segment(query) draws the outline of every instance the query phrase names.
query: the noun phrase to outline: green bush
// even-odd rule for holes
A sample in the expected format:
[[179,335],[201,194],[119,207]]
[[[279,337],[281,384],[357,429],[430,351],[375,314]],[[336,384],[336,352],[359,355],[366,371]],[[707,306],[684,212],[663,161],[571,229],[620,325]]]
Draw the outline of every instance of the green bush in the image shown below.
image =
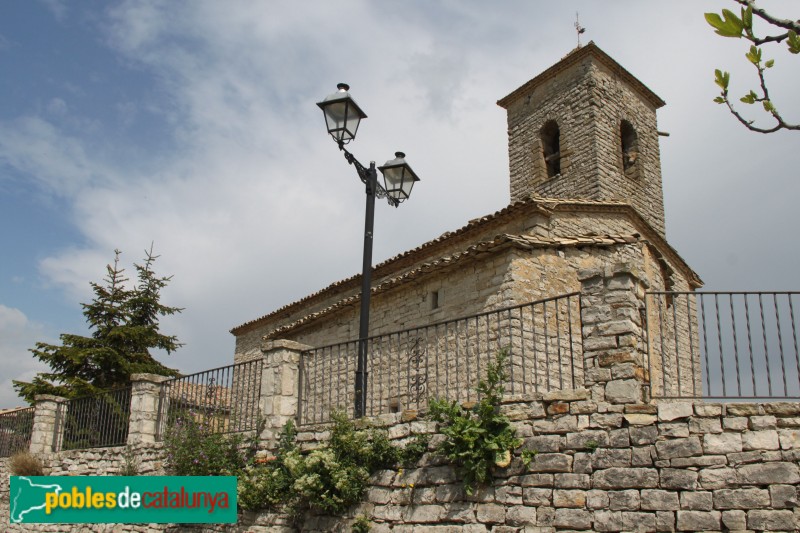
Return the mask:
[[169,475],[186,476],[216,476],[220,475],[237,476],[253,458],[258,437],[258,430],[254,436],[249,438],[241,434],[236,435],[213,433],[208,425],[196,419],[191,411],[184,416],[178,417],[168,428],[164,438],[165,470]]
[[506,377],[505,366],[507,359],[507,350],[501,350],[494,361],[487,366],[487,380],[481,380],[476,388],[480,401],[471,408],[462,407],[455,401],[449,402],[444,399],[434,399],[430,401],[429,414],[431,419],[440,423],[440,431],[446,438],[436,449],[437,453],[445,457],[455,464],[462,478],[466,492],[471,495],[476,486],[488,483],[492,479],[494,467],[506,467],[510,464],[514,450],[522,444],[521,439],[517,438],[508,418],[499,412],[504,389],[502,384]]
[[265,465],[255,464],[245,469],[239,479],[239,502],[242,508],[253,509],[268,507],[282,507],[295,516],[308,508],[329,514],[340,514],[361,500],[370,474],[382,468],[390,468],[400,463],[417,462],[427,448],[427,438],[417,437],[404,449],[389,442],[386,432],[372,428],[360,429],[342,413],[334,413],[330,439],[325,445],[307,454],[302,453],[294,443],[295,432],[293,424],[289,422],[284,428],[276,455]]

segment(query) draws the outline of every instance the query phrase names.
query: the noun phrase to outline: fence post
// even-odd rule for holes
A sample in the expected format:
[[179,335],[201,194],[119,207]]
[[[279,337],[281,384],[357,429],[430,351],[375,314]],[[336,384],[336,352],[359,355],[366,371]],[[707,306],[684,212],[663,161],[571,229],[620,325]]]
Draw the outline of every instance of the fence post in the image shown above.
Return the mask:
[[301,352],[312,347],[290,340],[279,339],[264,342],[262,349],[264,362],[262,372],[260,408],[265,424],[261,439],[266,442],[268,448],[274,447],[277,443],[277,439],[282,428],[287,421],[296,419],[298,409],[298,400],[299,394],[298,383]]
[[641,403],[645,397],[643,385],[647,382],[646,369],[646,346],[643,334],[642,313],[645,303],[645,292],[648,285],[639,267],[629,262],[624,262],[602,268],[580,270],[578,276],[581,283],[581,310],[583,351],[586,374],[586,387],[590,389],[594,400],[622,404]]
[[[65,398],[52,395],[41,394],[35,396],[35,407],[29,451],[33,454],[46,454],[52,452],[54,443],[56,439],[56,422],[57,412],[59,404],[65,401]],[[59,429],[63,430],[63,426]]]
[[161,388],[161,383],[169,379],[169,377],[145,373],[131,375],[131,393],[129,427],[127,442],[128,446],[143,443],[154,443],[157,430],[159,399]]

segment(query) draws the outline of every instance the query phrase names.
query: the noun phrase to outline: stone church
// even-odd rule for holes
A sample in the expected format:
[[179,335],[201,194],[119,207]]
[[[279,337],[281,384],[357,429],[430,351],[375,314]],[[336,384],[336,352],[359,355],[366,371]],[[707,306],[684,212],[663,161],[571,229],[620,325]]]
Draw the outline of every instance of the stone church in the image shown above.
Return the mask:
[[[370,332],[373,415],[413,403],[409,390],[426,382],[425,394],[435,394],[442,382],[465,381],[458,389],[464,392],[485,365],[486,353],[509,345],[513,350],[511,370],[528,375],[524,392],[581,386],[582,377],[572,361],[550,361],[544,366],[537,356],[557,345],[560,355],[580,348],[551,335],[558,328],[580,336],[580,310],[556,298],[581,291],[581,273],[607,270],[624,263],[652,291],[694,291],[703,283],[666,239],[658,131],[656,112],[666,102],[592,42],[571,52],[567,56],[497,102],[507,112],[510,177],[510,204],[377,265],[373,269]],[[230,330],[236,338],[235,359],[237,363],[260,357],[263,342],[284,339],[314,348],[303,370],[308,394],[329,395],[327,406],[348,406],[355,355],[352,342],[358,338],[360,276],[352,276]],[[553,385],[551,380],[564,378],[561,370],[570,372],[572,382]],[[405,353],[393,370],[389,351]],[[504,328],[519,327],[518,333],[503,340]]]

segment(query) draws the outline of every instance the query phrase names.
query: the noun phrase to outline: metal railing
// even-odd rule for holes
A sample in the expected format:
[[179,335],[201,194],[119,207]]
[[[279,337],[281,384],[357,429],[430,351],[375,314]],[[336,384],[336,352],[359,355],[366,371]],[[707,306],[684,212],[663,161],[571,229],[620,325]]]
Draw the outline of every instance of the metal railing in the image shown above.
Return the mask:
[[131,393],[131,387],[127,387],[69,400],[58,404],[54,432],[53,451],[69,450],[124,445],[127,440],[129,424]]
[[796,399],[800,398],[800,355],[797,336],[798,324],[795,314],[798,292],[650,292],[646,299],[648,354],[651,394],[655,398],[683,398],[700,397],[712,399]]
[[263,359],[251,361],[222,367],[172,379],[162,383],[158,407],[157,438],[162,439],[167,429],[179,419],[188,417],[192,421],[203,425],[204,431],[211,433],[227,433],[247,431],[256,429],[258,424]]
[[3,413],[0,413],[0,457],[8,457],[19,451],[28,450],[30,445],[35,408],[29,407]]
[[[477,400],[474,388],[479,379],[485,378],[487,365],[502,348],[508,350],[506,394],[523,394],[582,387],[584,382],[579,292],[368,338],[367,395],[365,414],[371,416],[406,409],[426,409],[429,397],[438,397],[461,401]],[[331,411],[337,410],[353,415],[354,381],[358,341],[350,341],[305,351],[301,356],[299,386],[298,424],[329,422]]]

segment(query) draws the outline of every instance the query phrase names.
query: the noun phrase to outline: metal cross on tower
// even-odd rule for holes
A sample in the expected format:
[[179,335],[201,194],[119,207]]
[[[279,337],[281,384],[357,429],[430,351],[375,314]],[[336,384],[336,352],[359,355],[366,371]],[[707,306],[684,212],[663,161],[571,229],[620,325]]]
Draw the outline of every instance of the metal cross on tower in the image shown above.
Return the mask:
[[576,20],[574,26],[577,34],[578,44],[578,48],[580,48],[581,47],[580,36],[582,34],[586,31],[586,28],[582,27],[579,22],[579,16],[577,11],[576,13]]

